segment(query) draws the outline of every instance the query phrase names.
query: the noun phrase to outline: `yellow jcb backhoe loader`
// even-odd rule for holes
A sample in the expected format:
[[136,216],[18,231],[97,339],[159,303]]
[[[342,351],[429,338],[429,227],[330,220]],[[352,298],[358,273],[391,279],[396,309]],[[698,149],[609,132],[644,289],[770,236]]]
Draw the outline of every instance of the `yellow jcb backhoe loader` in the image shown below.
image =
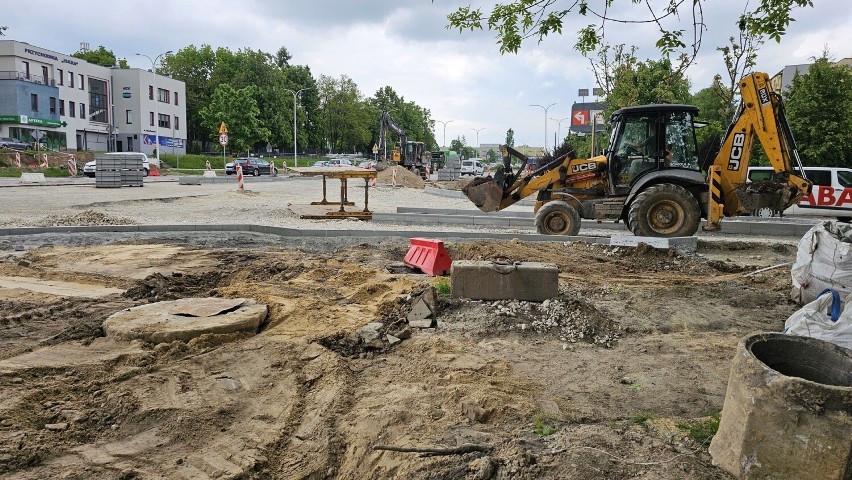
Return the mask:
[[[781,97],[773,91],[766,73],[752,73],[739,82],[742,101],[735,117],[728,129],[719,153],[705,165],[698,164],[694,122],[699,108],[688,105],[647,105],[623,108],[613,113],[610,125],[611,137],[604,155],[579,160],[572,151],[531,172],[526,172],[527,158],[510,147],[503,146],[503,166],[493,177],[477,178],[462,191],[482,211],[499,211],[533,194],[537,194],[535,207],[537,232],[545,234],[577,235],[581,218],[622,220],[635,235],[662,237],[690,236],[696,232],[702,218],[707,219],[705,230],[719,230],[721,218],[764,207],[782,211],[810,193],[812,184],[804,176],[801,163],[785,116]],[[778,175],[773,183],[746,183],[751,149],[756,136]],[[521,160],[517,171],[512,170],[511,157]]]

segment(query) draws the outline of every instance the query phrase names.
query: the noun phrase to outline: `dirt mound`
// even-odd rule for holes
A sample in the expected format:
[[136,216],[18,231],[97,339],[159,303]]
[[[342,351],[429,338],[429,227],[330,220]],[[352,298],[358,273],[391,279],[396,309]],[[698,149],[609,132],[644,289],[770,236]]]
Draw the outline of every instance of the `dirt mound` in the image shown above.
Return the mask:
[[377,173],[377,182],[380,184],[393,184],[393,172],[396,171],[396,185],[410,188],[425,189],[425,182],[419,175],[405,168],[399,167],[390,167]]

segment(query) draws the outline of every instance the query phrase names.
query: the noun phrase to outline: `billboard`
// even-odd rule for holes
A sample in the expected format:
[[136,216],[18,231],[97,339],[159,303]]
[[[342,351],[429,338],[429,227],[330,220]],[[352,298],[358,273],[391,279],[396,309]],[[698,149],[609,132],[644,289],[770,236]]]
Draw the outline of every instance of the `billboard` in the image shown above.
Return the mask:
[[595,120],[595,131],[602,131],[605,123],[602,115],[606,105],[601,102],[586,102],[584,103],[575,103],[572,105],[571,118],[571,125],[570,130],[574,133],[592,133],[592,121]]

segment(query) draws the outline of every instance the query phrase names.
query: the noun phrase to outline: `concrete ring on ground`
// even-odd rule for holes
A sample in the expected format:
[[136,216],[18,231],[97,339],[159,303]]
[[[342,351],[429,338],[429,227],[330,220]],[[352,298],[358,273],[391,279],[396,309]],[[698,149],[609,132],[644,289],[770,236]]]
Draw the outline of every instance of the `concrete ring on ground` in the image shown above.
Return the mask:
[[268,311],[267,305],[243,298],[226,298],[186,298],[174,301],[160,302],[133,307],[113,314],[104,323],[104,330],[107,336],[128,340],[138,339],[153,343],[171,342],[176,340],[187,341],[204,334],[221,334],[256,330],[265,319]]
[[713,463],[740,479],[773,478],[814,478],[838,480],[852,479],[852,350],[814,338],[773,333],[760,333],[741,339],[732,366],[720,424],[709,448]]

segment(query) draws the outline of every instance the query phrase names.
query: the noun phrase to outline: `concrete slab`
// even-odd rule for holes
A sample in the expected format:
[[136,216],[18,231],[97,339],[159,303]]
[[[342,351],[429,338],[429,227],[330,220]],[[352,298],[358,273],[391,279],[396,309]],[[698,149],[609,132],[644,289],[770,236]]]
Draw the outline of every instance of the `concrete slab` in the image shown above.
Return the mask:
[[530,301],[542,301],[558,296],[558,268],[555,264],[534,262],[518,262],[507,264],[485,261],[458,260],[454,262],[451,271],[451,297],[488,300],[512,299]]
[[610,239],[609,244],[615,246],[626,246],[635,247],[642,243],[646,244],[656,249],[664,250],[673,249],[680,253],[694,253],[697,248],[697,237],[693,236],[689,237],[674,237],[670,238],[631,236],[613,235]]
[[107,336],[126,340],[139,339],[153,343],[170,342],[175,340],[186,341],[204,334],[220,334],[247,331],[255,331],[267,316],[267,305],[243,298],[230,299],[214,298],[188,298],[175,301],[153,303],[130,308],[111,315],[104,323],[104,330]]
[[44,173],[21,172],[20,183],[41,183],[46,181]]

